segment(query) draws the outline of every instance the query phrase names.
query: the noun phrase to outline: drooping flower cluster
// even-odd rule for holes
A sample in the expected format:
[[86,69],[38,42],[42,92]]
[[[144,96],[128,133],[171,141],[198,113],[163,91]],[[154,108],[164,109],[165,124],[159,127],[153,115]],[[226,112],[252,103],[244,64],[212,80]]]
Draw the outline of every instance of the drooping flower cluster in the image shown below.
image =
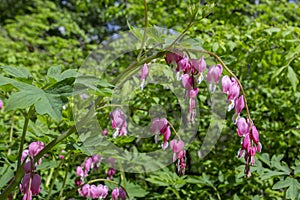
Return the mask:
[[177,163],[176,163],[178,174],[183,175],[185,174],[186,162],[186,151],[184,149],[184,142],[182,140],[178,140],[174,139],[170,142],[170,146],[173,152],[173,162],[176,162],[177,159]]
[[162,119],[156,118],[155,117],[152,121],[151,127],[150,130],[155,136],[155,142],[157,143],[159,140],[159,135],[163,135],[162,149],[165,150],[168,146],[168,141],[171,135],[170,127],[168,122],[166,118],[160,118]]
[[[103,158],[99,155],[95,154],[90,157],[87,157],[83,163],[82,162],[81,166],[77,166],[76,171],[78,178],[75,179],[75,186],[79,186],[85,183],[85,179],[88,175],[89,172],[94,169],[98,169]],[[78,189],[78,193],[83,197],[95,199],[99,199],[105,198],[108,194],[108,187],[105,185],[100,184],[96,186],[96,185],[85,184],[82,187]]]
[[90,157],[87,157],[83,163],[79,166],[76,167],[76,173],[78,177],[75,181],[75,184],[78,186],[84,183],[84,178],[86,178],[87,177],[89,172],[94,169],[98,169],[102,160],[102,157],[96,154],[95,154]]
[[[150,130],[155,136],[155,142],[157,143],[159,139],[159,135],[163,135],[164,139],[162,143],[162,149],[165,150],[168,146],[168,141],[171,135],[170,126],[168,120],[165,118],[153,118]],[[177,162],[176,164],[178,172],[181,176],[185,174],[186,162],[186,151],[182,148],[184,148],[184,141],[180,140],[173,139],[170,143],[170,147],[172,150],[174,154],[173,155],[173,162]]]
[[[100,156],[96,154],[95,154],[90,157],[87,157],[81,165],[76,167],[76,173],[78,177],[75,180],[75,185],[78,186],[83,186],[78,189],[78,191],[79,195],[86,198],[91,199],[104,199],[107,197],[109,189],[108,186],[100,184],[97,185],[85,183],[85,178],[87,178],[89,172],[94,169],[98,169],[103,158]],[[114,159],[112,158],[108,158],[107,161],[111,166],[108,170],[107,175],[107,179],[112,181],[113,177],[113,176],[116,172],[116,171],[113,167],[114,163]],[[126,199],[126,192],[122,189],[120,187],[120,192],[118,189],[118,195],[119,195],[121,199]],[[114,190],[112,193],[112,199],[114,194]],[[123,195],[125,192],[125,196]]]
[[23,199],[24,200],[31,200],[33,195],[37,195],[40,193],[41,177],[37,174],[35,173],[36,167],[37,164],[38,166],[41,162],[41,158],[37,163],[34,163],[34,158],[44,147],[44,143],[40,141],[35,141],[37,142],[32,142],[27,149],[22,152],[21,162],[25,162],[25,163],[23,168],[25,172],[25,176],[22,179],[20,186],[20,191],[24,194]]
[[224,76],[222,79],[222,89],[223,93],[227,94],[228,112],[234,108],[235,108],[235,112],[232,118],[233,123],[237,125],[237,132],[238,136],[242,138],[241,143],[242,146],[238,152],[238,157],[244,157],[246,162],[245,167],[245,173],[248,178],[251,174],[250,169],[250,164],[254,166],[255,156],[256,152],[261,152],[262,146],[259,140],[259,134],[256,127],[254,126],[253,122],[248,119],[247,120],[243,117],[240,117],[240,114],[244,108],[245,104],[244,99],[244,95],[239,96],[240,94],[240,87],[236,79],[232,78],[228,76]]
[[259,134],[257,128],[253,124],[253,123],[246,119],[242,117],[237,121],[237,132],[238,136],[242,138],[241,143],[242,146],[238,152],[238,157],[244,157],[246,163],[245,166],[245,173],[247,177],[251,176],[250,168],[250,164],[254,166],[256,152],[261,152],[262,148],[262,146],[259,140]]
[[[199,91],[196,85],[196,83],[200,84],[204,78],[203,74],[206,68],[206,64],[203,55],[201,59],[190,59],[189,57],[185,56],[180,52],[176,52],[174,53],[170,53],[166,54],[165,60],[168,65],[174,65],[176,68],[176,74],[177,80],[182,80],[182,85],[185,89],[185,93],[184,97],[189,99],[188,115],[187,118],[189,122],[194,123],[196,115],[196,97]],[[222,66],[218,64],[215,66],[211,66],[208,71],[206,78],[209,84],[209,91],[214,92],[216,88],[216,84],[218,83],[222,73]]]
[[122,136],[127,134],[127,126],[126,117],[124,113],[121,110],[117,109],[110,113],[110,117],[112,125],[112,128],[116,130],[115,131],[113,134],[113,138],[116,138],[118,136]]

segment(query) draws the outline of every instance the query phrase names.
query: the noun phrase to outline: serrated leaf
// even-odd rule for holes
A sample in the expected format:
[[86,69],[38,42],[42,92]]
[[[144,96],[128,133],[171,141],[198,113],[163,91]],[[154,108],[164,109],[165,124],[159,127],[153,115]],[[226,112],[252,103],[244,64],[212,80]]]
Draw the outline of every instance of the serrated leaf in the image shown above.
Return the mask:
[[285,180],[281,180],[273,185],[272,189],[274,189],[274,190],[288,187],[290,184],[291,178],[287,177]]
[[299,174],[300,176],[300,165],[299,165],[295,167],[294,173],[295,175]]
[[62,102],[59,95],[54,95],[43,92],[43,93],[39,94],[41,95],[40,100],[35,103],[35,108],[38,114],[43,115],[43,114],[47,114],[51,117],[55,119],[56,121],[60,121],[60,120],[62,116],[61,109],[62,111]]
[[58,94],[66,96],[70,96],[71,95],[73,91],[73,87],[72,86],[75,80],[75,78],[74,77],[70,77],[62,80],[56,83],[50,87],[46,90],[47,93]]
[[286,192],[286,197],[287,199],[291,199],[293,200],[298,199],[300,185],[298,181],[296,179],[292,178],[290,178],[290,185]]
[[299,81],[296,74],[293,69],[293,68],[289,66],[288,68],[288,72],[287,77],[290,81],[292,85],[294,91],[296,91],[297,86],[299,82]]
[[126,188],[125,188],[127,193],[130,198],[136,197],[140,197],[141,198],[146,196],[149,192],[148,192],[140,186],[140,185],[129,182],[126,182]]
[[146,178],[146,182],[147,181],[154,184],[161,186],[168,186],[169,184],[163,181],[159,180],[158,180],[154,177],[149,177],[151,178]]
[[17,87],[20,91],[12,94],[8,100],[5,109],[6,111],[20,109],[24,109],[29,107],[33,105],[34,103],[37,113],[43,115],[43,114],[47,114],[51,117],[58,121],[60,121],[61,117],[61,114],[62,102],[60,98],[60,95],[47,93],[43,90],[34,86],[26,84],[19,82],[12,82],[13,85]]
[[19,109],[23,109],[28,108],[38,101],[40,98],[39,94],[34,91],[28,90],[30,91],[24,91],[13,93],[9,98],[6,104],[5,111],[15,110]]
[[270,35],[272,35],[272,33],[276,33],[281,31],[281,29],[279,28],[273,27],[271,28],[265,29],[265,33],[266,32]]
[[273,74],[272,79],[276,78],[277,77],[282,73],[285,68],[286,70],[286,66],[284,66],[276,70]]
[[258,157],[262,162],[266,164],[270,167],[270,161],[269,154],[265,153],[264,153],[260,155],[259,154],[257,155]]
[[5,66],[1,67],[3,70],[5,72],[9,75],[10,75],[17,78],[27,78],[25,79],[32,77],[32,76],[28,70],[26,68],[22,67],[14,67],[8,66]]
[[274,176],[287,175],[289,174],[285,172],[281,172],[268,170],[268,172],[263,174],[261,177],[262,180],[265,180],[270,178]]
[[51,78],[56,79],[54,80],[58,81],[60,80],[61,70],[62,72],[62,67],[60,66],[53,66],[49,68],[47,74],[48,77]]

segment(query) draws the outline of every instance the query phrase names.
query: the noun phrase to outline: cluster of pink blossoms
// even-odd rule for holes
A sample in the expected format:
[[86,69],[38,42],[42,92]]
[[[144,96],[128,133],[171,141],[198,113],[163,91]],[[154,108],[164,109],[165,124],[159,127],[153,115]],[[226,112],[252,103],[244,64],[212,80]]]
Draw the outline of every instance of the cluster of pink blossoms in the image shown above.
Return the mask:
[[[240,86],[237,80],[226,75],[222,79],[222,92],[227,95],[228,113],[234,108],[235,112],[232,118],[234,124],[237,124],[237,132],[239,137],[242,137],[242,147],[238,153],[238,157],[244,156],[246,163],[245,172],[247,176],[250,176],[250,162],[253,166],[256,152],[261,152],[262,146],[259,140],[259,134],[253,122],[240,116],[240,114],[244,108],[245,104],[243,95],[240,96]],[[182,52],[177,52],[173,53],[166,53],[165,60],[168,65],[172,65],[176,67],[176,74],[177,80],[182,82],[182,85],[185,90],[184,98],[189,98],[188,114],[187,118],[190,123],[194,123],[196,115],[196,97],[199,91],[199,90],[196,84],[199,84],[205,79],[203,74],[206,69],[206,64],[203,55],[201,59],[191,59],[183,54]],[[171,135],[170,127],[167,119],[153,118],[150,131],[155,135],[155,142],[158,143],[159,135],[163,135],[162,149],[165,150],[168,146],[168,141]],[[184,144],[183,141],[172,140],[170,144],[174,154],[173,162],[178,161],[177,163],[178,171],[184,174],[186,153],[183,148]],[[125,116],[123,112],[119,110],[115,110],[110,115],[112,122],[112,128],[117,130],[113,137],[126,134],[126,128],[127,126]],[[215,92],[217,84],[218,84],[222,75],[223,69],[221,65],[217,63],[217,65],[209,67],[206,77],[206,79],[209,84],[209,89],[211,93]],[[145,85],[145,81],[149,74],[148,65],[145,63],[141,70],[141,74],[140,78],[142,82],[141,89],[143,89]]]
[[[175,53],[170,53],[166,54],[165,60],[168,65],[172,65],[176,67],[176,74],[177,80],[182,81],[182,85],[185,89],[185,93],[184,97],[189,99],[188,115],[187,118],[189,122],[194,123],[196,116],[196,97],[199,91],[196,83],[200,84],[204,80],[204,76],[203,74],[206,69],[206,64],[203,55],[201,59],[191,59],[184,55],[180,51]],[[218,64],[215,66],[211,66],[208,70],[206,78],[209,84],[209,91],[214,92],[216,88],[216,84],[218,83],[222,73],[222,66]]]
[[253,125],[253,122],[251,122],[242,117],[238,119],[237,124],[237,132],[238,136],[242,138],[241,144],[242,146],[238,152],[238,157],[244,157],[246,163],[245,166],[245,173],[247,177],[251,176],[250,168],[250,164],[254,166],[256,152],[261,152],[262,148],[262,145],[259,140],[259,134],[257,130],[256,126]]
[[75,180],[77,181],[75,182],[77,186],[82,184],[83,182],[84,184],[84,177],[85,179],[88,175],[89,171],[94,169],[98,169],[102,160],[102,157],[96,154],[93,155],[93,156],[86,158],[84,162],[80,165],[82,166],[77,166],[76,171],[76,173],[78,177],[79,178]]
[[[87,157],[83,163],[82,162],[81,166],[77,166],[76,171],[78,178],[75,179],[75,185],[78,186],[82,185],[84,183],[84,179],[87,177],[89,172],[94,169],[98,169],[102,160],[102,157],[96,154],[95,154],[90,157]],[[84,186],[78,189],[79,194],[83,197],[95,199],[102,198],[106,198],[106,197],[108,193],[108,187],[104,185],[100,184],[96,186],[97,185],[93,185],[85,184]]]
[[[168,146],[168,141],[171,135],[170,126],[168,120],[165,118],[154,118],[151,125],[150,130],[155,136],[155,142],[157,143],[159,139],[159,135],[163,135],[162,149],[165,150]],[[185,173],[186,163],[186,152],[184,149],[184,141],[180,140],[173,139],[170,143],[170,147],[174,153],[173,158],[173,162],[176,162],[177,159],[176,167],[177,166],[178,173],[182,175]]]
[[93,185],[85,184],[82,188],[78,189],[79,194],[83,197],[94,199],[105,199],[108,194],[108,187],[105,185],[100,184],[96,186],[97,185]]
[[238,136],[242,138],[241,144],[242,146],[238,152],[238,157],[244,157],[246,163],[245,166],[245,173],[247,177],[251,176],[250,168],[250,164],[254,166],[255,156],[256,152],[261,152],[262,146],[259,140],[259,134],[256,127],[254,126],[253,122],[248,119],[247,120],[243,117],[240,117],[240,114],[244,108],[245,104],[243,95],[239,96],[240,94],[240,87],[236,79],[225,76],[222,79],[222,89],[223,93],[227,94],[228,112],[234,108],[235,108],[235,112],[233,116],[233,123],[237,125],[237,132]]
[[176,162],[177,159],[176,167],[177,165],[177,170],[180,175],[184,175],[185,174],[186,162],[186,151],[184,149],[184,142],[182,140],[178,140],[174,139],[170,142],[170,146],[173,152],[173,162]]
[[34,158],[44,147],[44,143],[40,141],[36,141],[38,142],[32,142],[27,149],[22,152],[21,162],[25,161],[24,168],[23,166],[25,173],[26,173],[21,182],[20,186],[20,191],[24,194],[23,199],[24,200],[31,200],[33,195],[38,195],[41,191],[40,187],[41,183],[41,177],[37,174],[35,172],[36,168],[36,164],[40,164],[41,163],[41,159],[36,163],[32,163],[34,162]]
[[[85,182],[85,178],[88,177],[88,173],[92,170],[94,170],[98,169],[102,160],[102,157],[98,155],[95,154],[90,157],[87,157],[83,163],[79,166],[77,166],[76,171],[78,178],[75,179],[75,185],[78,186],[84,185],[80,188],[78,190],[79,195],[86,198],[97,199],[104,199],[107,197],[109,188],[105,185],[100,184],[96,185],[84,184]],[[118,194],[117,192],[113,190],[112,193],[112,198],[116,200],[119,196],[122,200],[126,199],[126,192],[121,188],[119,189],[118,190]],[[116,171],[112,166],[108,169],[107,174],[107,179],[109,180],[113,180],[113,176],[116,172]],[[110,158],[108,158],[108,163],[112,165],[114,164],[114,159]],[[125,197],[124,195],[125,192]]]

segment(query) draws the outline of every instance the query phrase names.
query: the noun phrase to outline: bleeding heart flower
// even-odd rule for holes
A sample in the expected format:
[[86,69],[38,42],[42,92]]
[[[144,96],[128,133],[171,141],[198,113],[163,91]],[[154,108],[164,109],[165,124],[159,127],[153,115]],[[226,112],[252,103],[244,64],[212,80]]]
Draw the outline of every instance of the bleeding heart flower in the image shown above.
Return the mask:
[[218,83],[222,73],[223,68],[222,67],[220,64],[215,65],[217,66],[212,66],[208,69],[207,78],[206,76],[208,83],[209,81],[209,88],[210,92],[214,92],[216,88],[216,83]]
[[238,129],[237,128],[237,133],[239,137],[242,137],[248,134],[249,134],[249,124],[246,120],[246,119],[242,117],[242,118],[239,119],[237,123]]
[[117,200],[119,196],[119,188],[117,187],[116,186],[113,190],[111,195],[113,200]]
[[224,77],[223,75],[222,82],[222,89],[223,93],[228,94],[229,94],[229,91],[232,83],[230,77],[226,75]]
[[236,124],[238,119],[240,118],[240,114],[244,107],[244,97],[242,94],[240,97],[235,100],[235,114],[234,114],[232,119],[234,124]]
[[37,155],[44,147],[44,143],[40,141],[35,141],[37,142],[32,142],[29,146],[29,150],[28,154],[33,157]]
[[127,131],[127,124],[125,115],[121,110],[117,109],[110,113],[110,117],[112,121],[112,128],[117,130],[115,132],[113,135],[114,138],[118,137],[116,136],[126,135]]

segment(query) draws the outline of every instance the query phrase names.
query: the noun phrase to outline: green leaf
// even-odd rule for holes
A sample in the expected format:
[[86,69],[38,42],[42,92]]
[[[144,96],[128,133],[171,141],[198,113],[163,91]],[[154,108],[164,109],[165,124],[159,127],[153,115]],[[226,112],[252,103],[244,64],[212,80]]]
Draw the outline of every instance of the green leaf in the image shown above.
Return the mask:
[[124,187],[125,188],[127,192],[129,197],[131,198],[135,197],[139,197],[141,198],[146,196],[149,192],[148,192],[140,186],[140,185],[129,182],[126,182],[126,188]]
[[287,77],[290,81],[292,85],[294,91],[296,91],[297,86],[299,82],[299,81],[296,74],[293,69],[293,68],[289,66],[288,68],[288,72]]
[[59,81],[61,76],[62,67],[60,66],[53,66],[49,68],[47,73],[47,77],[55,79],[57,81]]
[[260,155],[258,154],[257,156],[262,162],[266,164],[270,167],[270,161],[269,154],[265,153],[264,153]]
[[8,66],[5,66],[1,67],[3,70],[5,72],[9,75],[10,75],[17,78],[27,78],[25,79],[32,77],[32,76],[28,70],[26,68],[22,67],[14,67]]
[[10,166],[5,167],[7,168],[3,167],[0,168],[2,168],[1,172],[0,183],[0,188],[3,188],[11,179],[14,175],[14,171],[12,170]]
[[299,174],[300,176],[300,165],[299,165],[295,167],[294,173],[295,175]]
[[54,168],[57,166],[57,162],[53,160],[47,161],[48,160],[44,161],[43,159],[43,162],[39,165],[36,166],[37,170],[44,170]]
[[59,95],[54,95],[46,93],[44,91],[40,93],[40,100],[35,103],[35,108],[38,114],[43,115],[43,114],[47,114],[51,117],[55,119],[56,121],[60,121],[60,120],[62,116],[61,112],[62,108],[62,102]]
[[281,31],[281,29],[280,28],[272,27],[273,28],[265,29],[265,33],[266,32],[270,35],[272,35],[272,33],[276,33]]
[[50,68],[49,69],[47,73],[47,77],[50,78],[50,83],[52,78],[53,79],[58,82],[59,81],[61,81],[68,78],[73,78],[77,76],[77,73],[75,69],[69,69],[63,72],[62,71],[62,67],[60,66],[54,66]]
[[292,178],[288,177],[284,180],[281,180],[275,184],[273,185],[272,189],[276,190],[277,189],[285,188],[289,186],[290,186],[290,182],[291,180],[290,179]]
[[218,43],[214,43],[212,48],[213,52],[216,52],[218,49],[219,48],[219,44]]
[[281,74],[284,69],[286,69],[287,66],[284,66],[276,70],[273,74],[272,79],[276,78],[277,77]]
[[58,121],[60,121],[61,117],[61,113],[62,103],[60,96],[61,95],[55,94],[47,93],[43,90],[34,86],[20,82],[16,81],[11,81],[11,84],[20,89],[20,91],[12,94],[8,100],[5,109],[6,111],[20,109],[24,109],[29,107],[33,105],[34,103],[37,113],[43,115],[43,114],[47,114],[51,117]]
[[146,182],[147,181],[151,183],[155,184],[159,186],[168,186],[169,184],[161,180],[158,180],[158,178],[153,176],[149,177],[151,178],[146,178]]
[[35,103],[40,99],[39,93],[35,93],[37,92],[30,90],[28,91],[24,90],[26,91],[22,91],[15,93],[13,93],[8,100],[5,109],[5,111],[15,110],[19,109],[23,109],[28,108]]
[[292,178],[291,177],[289,183],[290,185],[286,192],[286,197],[287,199],[291,199],[293,200],[298,199],[300,185],[298,181],[296,179]]
[[289,174],[285,172],[281,172],[268,170],[268,172],[263,174],[261,177],[262,180],[265,180],[270,178],[274,176],[287,175]]

